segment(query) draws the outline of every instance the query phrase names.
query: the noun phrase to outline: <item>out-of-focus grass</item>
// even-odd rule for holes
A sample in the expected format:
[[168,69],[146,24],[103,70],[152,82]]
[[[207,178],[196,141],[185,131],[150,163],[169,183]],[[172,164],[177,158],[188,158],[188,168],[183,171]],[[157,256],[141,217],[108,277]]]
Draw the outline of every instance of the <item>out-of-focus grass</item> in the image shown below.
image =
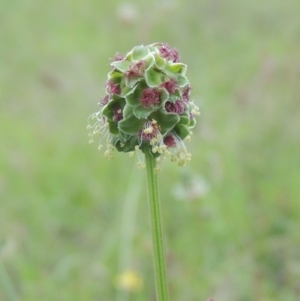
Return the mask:
[[[160,181],[171,300],[204,300],[213,296],[217,301],[236,300],[297,300],[300,294],[299,252],[300,184],[300,121],[299,86],[300,70],[300,4],[296,1],[189,1],[140,2],[134,5],[137,15],[126,19],[126,7],[122,1],[58,1],[44,2],[32,0],[13,1],[3,0],[0,12],[0,140],[0,228],[1,258],[22,300],[114,300],[116,293],[115,280],[119,272],[121,219],[125,194],[129,188],[128,173],[137,162],[123,154],[117,154],[114,162],[107,162],[98,151],[87,143],[86,118],[97,109],[97,100],[102,94],[110,59],[117,51],[126,52],[137,44],[164,41],[178,49],[184,62],[189,65],[188,75],[193,85],[193,95],[202,112],[193,140],[188,146],[193,155],[193,163],[182,169],[170,163],[165,164]],[[141,275],[144,285],[141,291],[130,293],[130,300],[152,300],[155,296],[152,270],[150,238],[145,187],[140,196],[134,230],[132,267]],[[190,198],[191,188],[186,191],[188,197],[173,196],[172,191],[179,184],[201,177],[210,186],[208,191]],[[0,288],[0,300],[7,299]]]

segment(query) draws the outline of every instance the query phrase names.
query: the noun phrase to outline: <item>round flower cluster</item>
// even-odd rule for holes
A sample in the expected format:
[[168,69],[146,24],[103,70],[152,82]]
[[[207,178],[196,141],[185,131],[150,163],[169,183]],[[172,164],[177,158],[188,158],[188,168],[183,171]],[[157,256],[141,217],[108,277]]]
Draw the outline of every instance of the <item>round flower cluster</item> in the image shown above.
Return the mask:
[[115,149],[121,152],[133,152],[137,150],[150,153],[158,160],[169,156],[180,165],[184,165],[189,160],[191,155],[187,152],[183,140],[190,139],[191,129],[196,125],[195,116],[200,114],[198,108],[190,99],[191,86],[186,76],[187,65],[181,63],[177,50],[171,48],[165,43],[155,43],[147,46],[142,45],[134,47],[130,52],[125,55],[117,54],[111,63],[112,70],[108,74],[106,85],[106,93],[99,103],[101,109],[89,117],[90,143],[94,142],[94,136],[100,135],[99,150],[103,147],[103,139],[106,146],[105,156],[112,158],[112,153]]

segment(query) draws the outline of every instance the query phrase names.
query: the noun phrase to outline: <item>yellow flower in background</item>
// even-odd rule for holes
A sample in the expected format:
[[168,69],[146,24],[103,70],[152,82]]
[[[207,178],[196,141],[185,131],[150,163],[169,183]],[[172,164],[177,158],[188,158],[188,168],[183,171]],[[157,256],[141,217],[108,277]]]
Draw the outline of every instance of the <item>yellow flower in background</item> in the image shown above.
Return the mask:
[[116,280],[116,284],[117,288],[132,291],[139,291],[143,286],[143,282],[141,278],[135,271],[129,270],[128,270],[117,276]]

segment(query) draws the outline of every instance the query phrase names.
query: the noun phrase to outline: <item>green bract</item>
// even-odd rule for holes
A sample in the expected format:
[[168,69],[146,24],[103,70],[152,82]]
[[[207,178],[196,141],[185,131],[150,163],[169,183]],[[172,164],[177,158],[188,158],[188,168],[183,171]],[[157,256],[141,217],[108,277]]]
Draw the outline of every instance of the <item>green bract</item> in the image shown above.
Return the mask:
[[[186,75],[187,66],[181,62],[177,50],[170,48],[167,44],[157,43],[146,46],[137,46],[124,56],[117,54],[111,64],[112,69],[108,74],[104,98],[100,102],[100,111],[91,115],[89,125],[91,142],[93,142],[93,136],[97,134],[103,136],[107,147],[106,154],[109,158],[113,149],[123,152],[131,152],[139,149],[145,152],[150,152],[155,158],[164,155],[170,155],[182,166],[190,157],[185,148],[183,140],[189,137],[190,131],[195,125],[195,115],[199,115],[198,107],[190,99],[191,86]],[[100,142],[99,148],[103,147]]]

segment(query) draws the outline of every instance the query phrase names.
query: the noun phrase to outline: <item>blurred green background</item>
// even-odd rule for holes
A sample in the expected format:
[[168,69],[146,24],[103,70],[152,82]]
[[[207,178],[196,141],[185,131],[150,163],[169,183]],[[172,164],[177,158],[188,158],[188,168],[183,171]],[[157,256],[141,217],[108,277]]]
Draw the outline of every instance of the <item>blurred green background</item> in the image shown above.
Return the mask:
[[[155,299],[151,251],[151,239],[144,172],[136,167],[137,159],[117,153],[114,161],[107,161],[94,145],[88,145],[87,117],[98,109],[97,102],[103,95],[109,60],[116,52],[125,53],[137,45],[163,41],[178,49],[182,61],[188,65],[188,76],[193,88],[192,96],[200,108],[201,114],[191,142],[187,146],[194,157],[189,165],[182,168],[166,161],[159,176],[171,301],[202,301],[213,298],[217,301],[283,300],[287,301],[300,300],[300,101],[300,1],[219,0],[203,1],[194,0],[154,1],[72,1],[2,0],[0,6],[0,223],[0,258],[21,300],[105,301],[118,300],[146,301]],[[130,283],[120,283],[120,276],[130,271],[135,275]],[[0,301],[10,300],[0,286]]]

